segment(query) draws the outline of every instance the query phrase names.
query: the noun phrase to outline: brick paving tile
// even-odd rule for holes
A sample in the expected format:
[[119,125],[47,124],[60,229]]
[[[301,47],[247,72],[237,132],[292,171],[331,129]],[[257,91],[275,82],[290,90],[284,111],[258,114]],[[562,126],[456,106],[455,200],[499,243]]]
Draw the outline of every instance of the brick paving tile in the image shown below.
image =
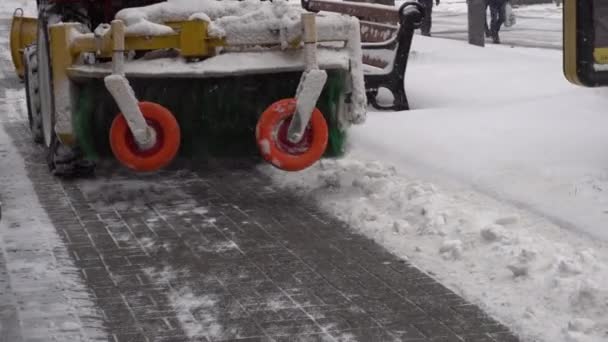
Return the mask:
[[[43,163],[27,163],[28,171],[42,204],[48,212],[71,257],[104,317],[104,325],[114,341],[426,341],[518,341],[506,328],[410,264],[398,259],[370,240],[353,232],[346,225],[323,213],[307,199],[278,189],[248,161],[212,160],[195,168],[177,164],[173,169],[149,175],[135,175],[110,161],[98,165],[96,178],[70,181],[55,179],[47,174]],[[43,151],[29,144],[29,134],[24,123],[11,123],[8,129],[27,160],[43,160]]]
[[6,267],[6,263],[3,255],[0,252],[0,341],[22,342],[23,340],[19,326],[19,320],[18,313],[15,301],[11,294],[11,288],[9,282],[9,276]]

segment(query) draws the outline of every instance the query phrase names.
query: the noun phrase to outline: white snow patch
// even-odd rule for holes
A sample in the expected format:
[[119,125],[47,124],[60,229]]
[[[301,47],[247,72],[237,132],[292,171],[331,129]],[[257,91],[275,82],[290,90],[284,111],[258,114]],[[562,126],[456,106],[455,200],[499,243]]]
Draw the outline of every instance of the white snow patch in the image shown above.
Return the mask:
[[455,260],[461,258],[463,252],[462,241],[458,240],[447,240],[442,243],[439,249],[439,251],[445,259],[450,259]]
[[181,285],[173,283],[178,277],[180,272],[185,272],[176,270],[169,266],[164,267],[161,271],[150,268],[145,270],[146,274],[151,278],[163,282],[168,283],[172,282],[172,286],[168,296],[171,305],[177,313],[177,317],[182,327],[188,336],[192,338],[204,336],[211,339],[217,339],[221,338],[223,330],[221,325],[218,321],[218,316],[222,308],[218,304],[218,299],[213,295],[195,295],[191,287],[188,286],[182,281],[177,282]]
[[[16,306],[19,318],[35,317],[49,324],[33,329],[23,329],[22,334],[25,339],[43,339],[62,341],[75,341],[84,339],[86,335],[92,339],[107,337],[101,318],[95,308],[95,303],[66,249],[50,219],[40,204],[32,184],[28,178],[24,162],[4,128],[0,126],[0,140],[2,159],[0,166],[0,187],[2,191],[2,218],[0,222],[0,252],[5,261],[11,290],[4,298],[13,298],[20,305]],[[93,319],[86,327],[79,321],[81,316],[87,316]],[[66,204],[65,211],[71,211],[70,206]],[[0,103],[0,109],[5,109]],[[100,324],[95,323],[96,318]]]
[[573,318],[589,319],[595,323],[588,333],[579,333],[599,342],[608,327],[608,268],[608,247],[591,239],[560,228],[539,217],[475,192],[457,187],[441,187],[432,183],[412,179],[390,166],[369,160],[353,151],[350,155],[338,160],[323,160],[311,168],[295,174],[280,172],[268,166],[261,166],[262,170],[270,174],[279,185],[310,194],[319,202],[320,206],[362,233],[376,240],[397,255],[430,272],[440,281],[466,298],[479,305],[527,339],[547,341],[563,341],[570,335],[568,327]]
[[0,6],[0,17],[5,18],[10,18],[13,14],[16,9],[19,8],[23,9],[25,17],[37,17],[37,9],[35,0],[2,0],[2,6]]
[[128,26],[125,29],[125,36],[139,36],[143,35],[152,36],[166,35],[176,33],[171,27],[146,21],[141,21]]
[[79,330],[81,326],[79,323],[73,322],[65,322],[61,325],[61,329],[64,330],[68,331],[73,330]]
[[[305,119],[310,119],[312,113],[317,103],[317,101],[323,89],[327,79],[327,74],[325,70],[313,69],[311,70],[306,70],[302,75],[296,93],[296,113],[301,113],[302,115],[306,115]],[[302,134],[304,132],[305,127],[302,127]]]
[[498,225],[493,224],[487,226],[483,228],[482,229],[480,233],[482,238],[488,242],[494,242],[502,239],[505,238],[505,234],[504,229],[503,227]]
[[202,12],[198,12],[191,15],[191,16],[187,19],[191,21],[198,20],[207,22],[211,22],[211,21],[210,17],[206,14]]
[[[141,59],[125,62],[125,72],[127,76],[164,77],[170,76],[190,78],[194,76],[202,78],[241,75],[247,75],[274,72],[303,71],[305,67],[303,50],[295,50],[279,51],[265,50],[264,52],[252,51],[233,53],[225,53],[197,62],[188,62],[180,58],[161,58],[146,60]],[[350,58],[347,51],[324,48],[319,48],[318,53],[318,61],[320,68],[348,70]],[[85,74],[109,75],[112,69],[111,62],[101,64],[72,66],[73,71]]]
[[[280,42],[284,49],[290,43],[298,40],[302,33],[300,17],[305,11],[301,6],[281,0],[270,2],[261,2],[257,0],[250,0],[238,1],[234,0],[194,2],[183,0],[174,0],[148,6],[129,8],[121,11],[115,16],[125,22],[129,31],[131,27],[138,27],[140,33],[146,35],[162,34],[163,23],[191,19],[201,19],[209,22],[209,33],[211,37],[222,38],[230,45],[253,45]],[[319,15],[317,22],[319,38],[323,40],[330,38],[337,40],[346,40],[350,29],[348,21],[345,17],[334,13],[324,13]]]
[[208,208],[204,207],[197,207],[192,210],[192,212],[198,215],[204,215],[208,214],[209,211]]
[[272,158],[271,163],[275,166],[279,168],[283,165],[282,164],[277,158]]
[[271,152],[270,142],[266,139],[264,139],[259,142],[261,150],[264,155],[269,155]]

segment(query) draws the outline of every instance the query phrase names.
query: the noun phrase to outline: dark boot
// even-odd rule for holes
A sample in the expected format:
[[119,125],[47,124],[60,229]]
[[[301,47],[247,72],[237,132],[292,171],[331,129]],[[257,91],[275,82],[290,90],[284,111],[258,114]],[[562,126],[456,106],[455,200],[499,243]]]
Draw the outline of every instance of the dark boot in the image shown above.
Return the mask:
[[493,32],[492,35],[492,42],[495,44],[499,44],[501,43],[500,40],[498,32]]

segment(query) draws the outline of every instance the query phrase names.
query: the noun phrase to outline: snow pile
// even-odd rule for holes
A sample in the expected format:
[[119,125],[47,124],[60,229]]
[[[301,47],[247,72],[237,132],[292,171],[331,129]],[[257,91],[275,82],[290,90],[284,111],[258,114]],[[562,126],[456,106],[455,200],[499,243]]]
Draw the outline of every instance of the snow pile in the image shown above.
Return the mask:
[[[350,132],[356,148],[372,156],[398,164],[400,168],[435,181],[454,180],[472,185],[486,193],[523,206],[556,222],[561,226],[585,232],[603,240],[608,240],[608,232],[605,228],[608,199],[608,173],[606,169],[608,158],[606,153],[608,117],[605,113],[608,102],[607,89],[588,89],[571,85],[563,78],[562,55],[559,51],[500,47],[475,48],[456,41],[417,37],[413,44],[414,54],[410,60],[406,77],[406,92],[414,111],[371,115],[366,126],[356,127]],[[378,138],[377,132],[382,132],[382,139]],[[438,73],[442,77],[428,77]]]
[[[174,32],[171,28],[162,24],[171,21],[196,20],[205,20],[210,22],[209,35],[218,38],[225,38],[226,43],[230,45],[249,45],[274,43],[279,38],[284,47],[300,38],[302,31],[300,21],[301,14],[306,12],[301,6],[292,4],[285,0],[271,1],[247,0],[241,1],[235,0],[194,2],[185,0],[175,0],[147,6],[123,9],[115,17],[124,21],[127,26],[127,34],[159,35]],[[350,22],[348,17],[331,13],[318,15],[319,39],[347,40],[350,30]]]
[[251,1],[257,2],[256,9],[251,9],[244,11],[238,15],[226,16],[213,20],[209,32],[210,36],[225,38],[227,43],[231,45],[251,45],[251,42],[268,43],[275,42],[277,34],[283,47],[286,48],[290,42],[295,41],[301,34],[302,30],[300,22],[300,17],[304,10],[281,0],[274,2],[266,2]]
[[123,9],[117,13],[116,18],[124,21],[127,27],[141,22],[160,23],[172,21],[182,21],[190,19],[193,16],[200,16],[200,12],[212,20],[223,17],[232,16],[241,16],[247,13],[254,12],[261,6],[261,2],[254,0],[249,0],[239,1],[235,0],[221,1],[202,1],[180,0],[169,0],[169,1],[147,6]]
[[389,167],[377,162],[365,162],[362,156],[353,156],[338,160],[324,160],[312,168],[300,173],[283,173],[265,165],[262,170],[271,174],[280,185],[313,195],[321,206],[362,233],[382,244],[395,254],[432,273],[443,283],[486,309],[526,338],[548,341],[597,341],[607,337],[608,321],[608,247],[559,228],[527,213],[470,191],[451,191],[427,182],[412,180],[399,174],[395,167]]
[[432,273],[444,284],[483,307],[530,341],[608,341],[608,234],[605,228],[608,199],[608,174],[605,169],[608,119],[604,112],[608,104],[605,90],[577,88],[565,82],[561,68],[562,55],[557,51],[497,47],[475,48],[460,42],[416,37],[406,77],[406,88],[413,110],[399,113],[371,113],[366,124],[350,130],[350,156],[338,161],[327,160],[304,172],[288,175],[272,169],[267,170],[279,184],[311,194],[325,209],[385,246],[395,254]]

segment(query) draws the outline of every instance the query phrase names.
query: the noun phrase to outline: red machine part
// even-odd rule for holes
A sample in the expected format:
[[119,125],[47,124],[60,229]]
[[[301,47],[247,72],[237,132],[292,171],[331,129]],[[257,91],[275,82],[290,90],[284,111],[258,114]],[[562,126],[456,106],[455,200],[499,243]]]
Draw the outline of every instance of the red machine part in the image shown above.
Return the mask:
[[77,4],[88,5],[88,6],[102,12],[104,17],[103,22],[110,22],[118,11],[125,8],[149,5],[167,1],[165,0],[48,0],[48,3],[59,4]]
[[139,106],[149,127],[153,129],[156,133],[155,137],[156,141],[154,145],[146,149],[142,149],[137,145],[124,116],[120,112],[115,118],[112,124],[109,137],[111,148],[115,156],[121,163],[127,167],[137,171],[148,172],[158,170],[166,166],[174,159],[178,152],[180,146],[181,136],[180,127],[172,113],[164,107],[156,103],[148,102],[140,102]]
[[296,98],[289,98],[277,101],[268,107],[261,116],[256,127],[256,138],[258,146],[263,158],[277,168],[288,171],[299,171],[311,166],[323,156],[328,143],[328,127],[322,112],[315,108],[303,137],[299,142],[293,143],[287,139],[287,134],[289,126],[296,109]]

